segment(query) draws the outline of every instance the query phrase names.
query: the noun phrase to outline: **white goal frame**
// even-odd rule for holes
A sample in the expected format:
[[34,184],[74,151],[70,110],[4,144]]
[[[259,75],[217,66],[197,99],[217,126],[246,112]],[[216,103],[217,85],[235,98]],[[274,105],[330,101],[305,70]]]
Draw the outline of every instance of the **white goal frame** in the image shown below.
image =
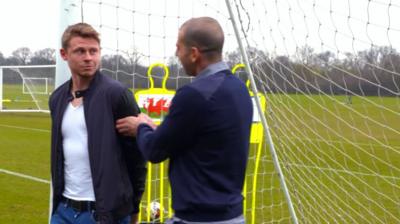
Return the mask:
[[[49,113],[49,110],[40,108],[40,107],[37,103],[36,96],[35,98],[34,94],[41,94],[39,93],[35,93],[31,91],[29,85],[25,87],[27,87],[27,93],[25,94],[30,94],[32,98],[33,102],[35,102],[37,107],[37,109],[5,109],[3,103],[4,98],[3,97],[3,89],[4,91],[3,84],[3,77],[4,69],[12,69],[16,70],[20,68],[56,68],[56,65],[18,65],[16,66],[0,66],[0,112],[40,112]],[[36,78],[28,77],[29,80],[30,79],[46,79],[46,92],[48,92],[48,78]],[[25,85],[24,83],[24,79],[28,79],[25,77],[20,77],[23,81],[23,86]],[[23,93],[24,91],[24,86],[22,90]]]
[[44,91],[38,91],[32,90],[32,93],[45,95],[48,94],[49,94],[48,87],[48,78],[43,78],[27,77],[23,77],[22,80],[23,80],[22,89],[23,94],[30,94],[29,87],[27,85],[27,81],[29,84],[29,80],[44,80],[45,87]]

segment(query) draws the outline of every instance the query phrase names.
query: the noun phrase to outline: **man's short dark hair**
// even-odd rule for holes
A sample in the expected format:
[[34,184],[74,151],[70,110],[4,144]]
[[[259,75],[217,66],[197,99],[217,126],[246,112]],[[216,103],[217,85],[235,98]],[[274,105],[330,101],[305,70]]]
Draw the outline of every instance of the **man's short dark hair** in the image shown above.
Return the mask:
[[197,18],[193,18],[184,23],[181,27],[183,31],[183,41],[186,47],[198,47],[199,51],[206,54],[210,56],[221,55],[222,53],[224,41],[224,34],[222,28],[219,23],[215,19],[208,17],[201,17]]

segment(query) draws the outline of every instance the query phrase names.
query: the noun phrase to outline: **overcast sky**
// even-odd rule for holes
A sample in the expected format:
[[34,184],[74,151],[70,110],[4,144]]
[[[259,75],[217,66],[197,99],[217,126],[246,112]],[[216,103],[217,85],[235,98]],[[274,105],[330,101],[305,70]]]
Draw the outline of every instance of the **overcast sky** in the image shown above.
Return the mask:
[[56,35],[55,31],[58,23],[57,17],[58,18],[57,0],[10,0],[4,1],[4,0],[0,2],[0,51],[6,56],[10,56],[12,51],[20,47],[28,47],[33,51],[49,47],[54,48],[56,47]]
[[[246,29],[250,45],[279,54],[293,54],[295,49],[308,44],[318,51],[327,50],[343,53],[349,51],[355,52],[369,47],[372,43],[378,45],[391,45],[399,50],[400,42],[400,0],[300,0],[248,0],[242,1],[246,10],[242,9],[240,5],[231,5],[234,11],[240,8],[243,28]],[[147,61],[162,60],[173,55],[178,28],[186,19],[195,16],[211,16],[216,18],[221,22],[226,34],[226,50],[234,49],[237,45],[226,8],[225,1],[221,0],[117,0],[102,0],[102,5],[92,0],[84,0],[84,20],[97,28],[102,34],[102,45],[106,52],[116,52],[115,49],[128,50],[137,49],[145,55],[151,55],[155,58],[148,57]],[[59,9],[58,0],[9,0],[0,2],[0,50],[5,56],[9,56],[12,51],[20,47],[28,47],[33,51],[48,47],[57,49],[58,41]],[[248,19],[246,9],[249,13],[252,26],[248,26]],[[120,8],[115,7],[116,2],[120,2]],[[117,33],[115,27],[121,27]]]
[[[163,1],[154,0],[150,1],[134,0],[103,0],[103,6],[99,7],[98,3],[94,1],[84,1],[85,5],[84,21],[93,25],[101,34],[103,54],[111,52],[117,48],[124,49],[138,49],[145,54],[150,55],[157,55],[157,59],[168,57],[174,52],[176,39],[179,26],[184,20],[193,16],[208,15],[196,10],[196,5],[186,4],[187,1]],[[29,47],[32,52],[48,47],[58,49],[59,35],[59,18],[60,10],[59,0],[10,0],[8,1],[0,1],[0,51],[6,57],[10,56],[13,51],[20,47]],[[167,22],[159,20],[167,9],[170,17]],[[131,12],[128,13],[124,10],[133,10],[137,10],[134,23],[132,21],[133,17]],[[118,18],[116,16],[115,3],[119,2],[121,9],[118,13]],[[116,34],[115,28],[117,24],[122,28],[120,33]],[[147,14],[148,12],[154,13],[149,21]],[[135,32],[135,36],[131,35],[128,31]],[[198,1],[197,6],[202,5],[201,1]],[[179,13],[180,19],[177,19],[178,15],[173,13]],[[224,5],[224,1],[219,1],[219,3]],[[71,3],[76,0],[67,0]]]

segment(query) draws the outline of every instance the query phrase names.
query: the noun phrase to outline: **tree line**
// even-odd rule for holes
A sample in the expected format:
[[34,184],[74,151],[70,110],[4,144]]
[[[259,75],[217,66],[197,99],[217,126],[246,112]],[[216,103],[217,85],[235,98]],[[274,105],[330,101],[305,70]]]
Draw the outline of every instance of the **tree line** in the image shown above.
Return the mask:
[[55,64],[55,50],[50,48],[47,48],[43,49],[33,52],[27,47],[22,47],[17,49],[12,52],[11,56],[7,57],[5,57],[0,51],[0,66],[29,65],[48,65]]
[[[353,53],[341,53],[338,55],[330,51],[316,52],[308,45],[298,49],[294,56],[270,55],[255,48],[246,49],[250,59],[250,65],[258,82],[258,88],[262,88],[265,92],[301,94],[322,94],[343,95],[382,96],[400,96],[400,55],[397,50],[389,46],[372,46],[371,48]],[[241,58],[237,51],[226,54],[225,59],[230,63],[235,64],[241,62]]]
[[[400,96],[400,55],[398,51],[388,46],[373,46],[368,49],[354,53],[342,53],[338,55],[331,51],[317,52],[309,46],[304,46],[296,51],[294,55],[289,56],[283,55],[273,55],[252,47],[247,48],[251,66],[257,80],[258,88],[266,92],[282,93],[321,94],[367,95],[372,96],[380,95],[389,96]],[[126,84],[129,88],[149,88],[149,83],[147,75],[148,66],[141,64],[142,55],[137,52],[114,55],[108,54],[102,56],[102,72]],[[0,65],[42,65],[55,64],[55,49],[47,48],[33,52],[28,47],[22,47],[12,52],[11,57],[4,57],[0,51]],[[175,58],[171,57],[166,61],[169,69],[169,78],[166,85],[167,89],[175,89],[191,81]],[[231,67],[242,62],[241,55],[237,49],[226,53],[224,57]],[[157,67],[152,72],[155,87],[161,87],[164,71]]]

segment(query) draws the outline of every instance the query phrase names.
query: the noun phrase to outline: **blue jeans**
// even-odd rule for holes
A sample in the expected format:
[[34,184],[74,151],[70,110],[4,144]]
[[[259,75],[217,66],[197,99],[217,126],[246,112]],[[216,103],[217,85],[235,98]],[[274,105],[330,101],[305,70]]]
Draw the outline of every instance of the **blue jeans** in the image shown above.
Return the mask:
[[[91,211],[79,212],[63,203],[64,202],[60,202],[51,218],[51,224],[96,224],[96,222],[94,218],[94,211]],[[118,221],[118,224],[129,224],[131,220],[131,218],[132,217],[128,216]]]

